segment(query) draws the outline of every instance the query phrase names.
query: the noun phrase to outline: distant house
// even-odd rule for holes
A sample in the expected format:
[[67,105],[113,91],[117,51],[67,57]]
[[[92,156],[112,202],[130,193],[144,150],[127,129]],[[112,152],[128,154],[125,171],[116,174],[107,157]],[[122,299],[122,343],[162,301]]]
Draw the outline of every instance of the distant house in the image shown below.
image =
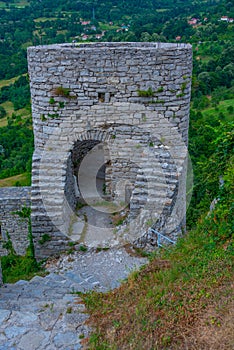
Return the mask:
[[85,26],[90,24],[90,21],[81,21],[81,25]]
[[222,21],[226,21],[227,23],[229,19],[228,16],[223,16],[219,19]]
[[223,16],[219,19],[222,21],[230,23],[233,23],[234,19],[232,18],[227,17],[229,16]]
[[95,37],[96,39],[100,39],[104,36],[101,34],[96,34]]
[[188,24],[192,25],[192,26],[197,24],[198,23],[198,19],[197,18],[193,18],[190,20],[188,20]]
[[130,28],[126,25],[122,25],[121,27],[122,31],[128,31],[129,29]]
[[83,34],[81,37],[83,41],[88,40],[89,36],[90,35]]

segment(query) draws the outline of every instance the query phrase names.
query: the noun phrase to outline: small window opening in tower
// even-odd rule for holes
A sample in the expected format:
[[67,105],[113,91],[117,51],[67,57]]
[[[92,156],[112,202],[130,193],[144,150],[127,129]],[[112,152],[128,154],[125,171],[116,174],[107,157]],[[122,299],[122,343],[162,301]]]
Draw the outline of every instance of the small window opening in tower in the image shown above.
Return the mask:
[[105,93],[103,92],[99,92],[98,95],[98,99],[100,103],[104,103],[105,101]]

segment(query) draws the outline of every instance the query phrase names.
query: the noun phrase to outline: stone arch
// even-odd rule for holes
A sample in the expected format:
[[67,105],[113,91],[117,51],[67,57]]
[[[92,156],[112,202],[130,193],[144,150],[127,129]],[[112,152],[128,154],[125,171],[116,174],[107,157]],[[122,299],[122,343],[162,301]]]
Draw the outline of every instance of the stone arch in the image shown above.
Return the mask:
[[[109,181],[119,184],[118,181],[126,176],[126,180],[130,179],[135,185],[130,205],[131,233],[127,238],[131,241],[140,235],[139,225],[146,230],[149,220],[151,226],[160,219],[161,227],[165,225],[166,220],[162,221],[161,214],[167,217],[171,214],[177,197],[178,185],[175,181],[177,172],[177,168],[166,145],[165,145],[147,129],[143,129],[138,125],[134,125],[115,123],[100,125],[100,129],[92,129],[79,134],[75,132],[69,135],[66,145],[65,151],[59,152],[60,156],[55,159],[61,159],[60,166],[60,177],[57,173],[58,178],[62,180],[61,187],[55,192],[42,194],[42,200],[47,214],[58,231],[69,238],[69,232],[70,222],[74,217],[74,211],[77,199],[72,190],[74,187],[74,179],[71,177],[72,171],[69,165],[70,153],[78,139],[80,143],[89,141],[96,143],[108,141],[111,148],[111,154],[112,160],[117,161],[117,166],[115,163],[115,173]],[[40,161],[41,175],[40,188],[46,182],[47,189],[54,185],[54,169],[47,169],[47,178],[44,177],[44,171],[46,166],[56,153],[54,152],[57,148],[53,137],[47,143],[42,157]],[[155,198],[153,191],[155,187],[165,188],[168,190],[158,191],[159,198]],[[114,196],[121,196],[122,187],[114,188]],[[138,169],[134,168],[134,178],[128,175],[131,173],[131,163],[138,165]],[[145,168],[148,161],[148,166],[153,166],[153,172],[147,173]],[[127,164],[129,171],[124,170],[123,165],[126,160],[123,156],[127,157]],[[121,149],[122,143],[127,136],[129,142],[125,142],[123,149]],[[71,190],[66,192],[66,186],[68,183]],[[150,139],[154,143],[153,147],[149,143]],[[175,131],[175,138],[180,139]],[[64,181],[62,174],[66,174]],[[52,154],[51,152],[52,145],[54,149]],[[54,217],[54,210],[56,210],[56,214]],[[167,162],[172,159],[170,164]],[[157,186],[154,184],[157,180]]]
[[[110,139],[110,135],[108,134],[106,130],[93,130],[95,129],[85,131],[79,134],[74,134],[70,143],[69,155],[67,160],[64,165],[66,172],[65,195],[69,204],[74,210],[78,200],[85,201],[80,192],[79,185],[78,176],[80,164],[85,157],[95,146],[99,145],[98,148],[101,146],[104,147],[106,141]],[[102,165],[105,166],[105,161]],[[89,169],[87,172],[91,171]]]

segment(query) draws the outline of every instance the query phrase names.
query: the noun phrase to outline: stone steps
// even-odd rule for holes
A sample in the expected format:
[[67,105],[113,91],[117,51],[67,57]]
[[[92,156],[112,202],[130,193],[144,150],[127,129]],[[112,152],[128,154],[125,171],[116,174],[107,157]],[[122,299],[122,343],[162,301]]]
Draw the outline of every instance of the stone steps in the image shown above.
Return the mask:
[[[178,181],[178,175],[177,168],[169,152],[162,149],[156,149],[152,148],[148,154],[142,156],[141,161],[144,164],[144,168],[140,170],[136,176],[135,186],[132,195],[131,207],[132,217],[137,218],[137,227],[145,227],[145,224],[152,216],[159,219],[162,214],[165,215],[165,207],[169,210],[173,202],[172,200]],[[143,210],[141,218],[139,215],[141,208]]]
[[29,350],[71,350],[82,349],[81,338],[87,337],[90,331],[89,327],[85,323],[88,317],[81,299],[76,292],[86,292],[91,290],[106,291],[119,286],[121,280],[125,279],[131,270],[135,269],[143,264],[147,263],[147,259],[130,256],[124,249],[119,248],[96,253],[95,249],[84,253],[76,252],[68,256],[64,255],[54,262],[50,264],[48,268],[50,272],[47,276],[43,277],[36,276],[29,281],[19,281],[14,284],[6,284],[0,288],[0,349]]

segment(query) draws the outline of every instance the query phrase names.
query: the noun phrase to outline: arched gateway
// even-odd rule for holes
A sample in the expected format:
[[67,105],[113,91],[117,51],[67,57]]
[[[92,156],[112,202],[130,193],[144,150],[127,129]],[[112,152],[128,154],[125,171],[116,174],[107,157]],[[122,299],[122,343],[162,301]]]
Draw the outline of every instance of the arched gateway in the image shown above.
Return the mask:
[[[32,200],[32,225],[37,257],[41,258],[65,249],[69,245],[69,241],[80,241],[95,246],[106,246],[126,242],[142,242],[142,238],[150,227],[155,227],[161,232],[175,240],[185,222],[186,200],[187,136],[188,132],[190,89],[192,62],[192,50],[190,45],[180,44],[145,43],[96,43],[94,44],[70,44],[30,47],[28,51],[28,61],[32,101],[33,124],[35,140],[35,149],[33,160],[31,202]],[[122,224],[113,229],[104,218],[98,223],[99,215],[120,216]],[[97,219],[90,230],[85,219],[88,214]],[[87,203],[92,213],[80,207]],[[77,205],[83,215],[77,212]]]

